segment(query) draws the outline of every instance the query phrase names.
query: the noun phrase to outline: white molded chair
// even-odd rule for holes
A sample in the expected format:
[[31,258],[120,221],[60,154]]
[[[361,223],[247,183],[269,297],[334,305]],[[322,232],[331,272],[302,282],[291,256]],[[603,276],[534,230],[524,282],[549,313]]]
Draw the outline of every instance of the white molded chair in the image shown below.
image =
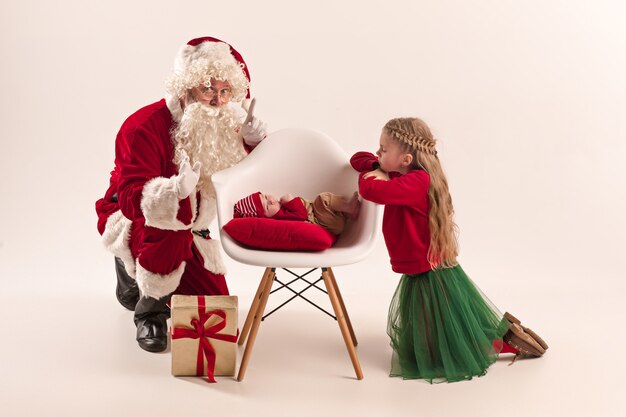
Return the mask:
[[373,249],[377,232],[377,221],[379,214],[379,206],[363,200],[358,220],[350,222],[333,247],[320,252],[286,252],[249,249],[238,244],[221,228],[233,218],[233,205],[240,199],[258,190],[278,196],[288,193],[312,200],[318,193],[327,191],[346,196],[352,195],[358,188],[358,175],[349,164],[349,157],[334,140],[322,133],[306,129],[289,128],[272,133],[236,166],[214,174],[212,178],[217,196],[217,212],[221,242],[225,252],[232,258],[245,264],[266,267],[242,331],[238,343],[242,345],[250,333],[239,370],[238,381],[243,379],[258,330],[275,277],[275,268],[321,268],[323,281],[332,306],[358,379],[362,379],[362,373],[355,348],[357,341],[333,272],[331,267],[356,263],[364,259]]

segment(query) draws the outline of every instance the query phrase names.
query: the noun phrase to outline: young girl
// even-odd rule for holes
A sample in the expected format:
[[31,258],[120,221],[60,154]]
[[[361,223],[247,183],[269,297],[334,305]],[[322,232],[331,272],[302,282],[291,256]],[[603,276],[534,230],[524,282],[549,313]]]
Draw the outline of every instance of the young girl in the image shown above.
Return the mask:
[[389,307],[388,332],[393,350],[391,376],[400,376],[407,379],[421,378],[431,382],[454,382],[484,375],[499,353],[509,352],[519,356],[540,357],[548,347],[543,340],[508,313],[503,316],[472,282],[457,262],[458,247],[456,235],[457,227],[453,219],[453,206],[446,179],[438,158],[434,139],[427,125],[419,118],[397,118],[389,121],[383,128],[377,157],[368,152],[358,152],[351,159],[352,166],[362,173],[359,178],[359,192],[363,198],[385,206],[383,221],[383,232],[393,271],[403,274]]

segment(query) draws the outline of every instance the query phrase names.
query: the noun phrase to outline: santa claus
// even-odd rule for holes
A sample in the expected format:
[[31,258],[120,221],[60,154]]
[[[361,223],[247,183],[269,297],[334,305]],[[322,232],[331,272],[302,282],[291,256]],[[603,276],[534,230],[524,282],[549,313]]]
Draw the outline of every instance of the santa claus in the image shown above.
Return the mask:
[[165,98],[138,110],[124,122],[116,138],[115,164],[105,196],[96,202],[98,228],[105,246],[115,257],[117,280],[117,298],[124,307],[134,311],[138,345],[143,349],[152,352],[163,351],[167,345],[168,302],[171,294],[227,295],[228,291],[218,242],[210,238],[208,228],[215,215],[215,194],[211,181],[212,173],[236,164],[266,136],[266,125],[253,115],[254,99],[244,123],[240,102],[249,97],[249,72],[240,54],[228,44],[214,38],[205,37],[192,40],[181,48],[176,58],[173,73],[168,81]]

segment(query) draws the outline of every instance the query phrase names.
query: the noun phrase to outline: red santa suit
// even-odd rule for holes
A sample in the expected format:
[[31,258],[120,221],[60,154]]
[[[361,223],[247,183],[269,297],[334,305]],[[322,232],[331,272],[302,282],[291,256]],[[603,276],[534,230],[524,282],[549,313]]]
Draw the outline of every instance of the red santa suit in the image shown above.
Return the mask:
[[122,126],[116,140],[115,168],[111,174],[110,184],[104,198],[97,202],[98,228],[106,247],[123,261],[130,276],[135,277],[142,294],[158,298],[174,292],[182,294],[228,294],[228,289],[224,278],[225,268],[220,256],[218,242],[201,236],[199,231],[206,230],[214,217],[214,202],[212,198],[204,198],[199,192],[179,201],[174,177],[178,174],[178,168],[174,162],[174,146],[170,133],[175,122],[164,99],[141,109],[129,117]]
[[[208,226],[215,216],[215,199],[198,191],[179,201],[176,183],[178,167],[174,160],[175,145],[172,132],[183,115],[179,99],[192,87],[212,77],[227,79],[233,88],[233,96],[239,93],[239,99],[249,95],[248,88],[249,74],[239,54],[226,44],[219,45],[223,50],[210,49],[227,57],[206,56],[205,41],[217,42],[214,38],[201,38],[192,41],[181,50],[175,64],[175,72],[169,86],[167,98],[142,108],[130,116],[123,124],[116,138],[115,155],[115,167],[111,173],[109,185],[104,197],[96,202],[98,229],[106,248],[123,261],[127,273],[136,280],[142,295],[160,298],[172,293],[218,295],[229,293],[224,277],[225,268],[220,255],[219,243],[208,236]],[[218,62],[212,68],[210,62]]]

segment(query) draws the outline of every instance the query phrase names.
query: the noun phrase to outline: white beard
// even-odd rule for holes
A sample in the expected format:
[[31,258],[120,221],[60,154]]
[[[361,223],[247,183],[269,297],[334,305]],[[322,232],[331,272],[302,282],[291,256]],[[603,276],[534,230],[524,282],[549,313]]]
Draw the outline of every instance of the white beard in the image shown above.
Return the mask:
[[180,122],[173,132],[175,151],[174,162],[179,166],[182,159],[183,150],[189,157],[189,162],[192,167],[197,160],[201,163],[201,172],[197,188],[202,191],[205,197],[214,196],[215,192],[211,180],[211,175],[216,172],[231,167],[240,161],[246,154],[241,138],[235,130],[241,127],[241,122],[236,111],[228,105],[220,107],[214,107],[195,102],[186,106]]

